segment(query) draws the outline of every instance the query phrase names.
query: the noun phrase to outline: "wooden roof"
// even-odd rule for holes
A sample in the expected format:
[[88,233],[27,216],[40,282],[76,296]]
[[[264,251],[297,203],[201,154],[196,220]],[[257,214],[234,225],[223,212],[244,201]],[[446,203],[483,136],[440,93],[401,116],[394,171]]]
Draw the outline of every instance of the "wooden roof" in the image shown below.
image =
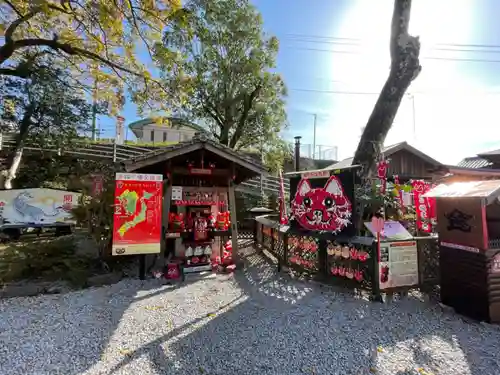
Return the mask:
[[344,166],[336,167],[338,163],[337,164],[333,164],[327,167],[322,169],[310,170],[304,170],[288,172],[283,175],[289,177],[294,176],[311,174],[323,172],[328,171],[335,171],[340,170],[355,169],[361,167],[361,165],[348,165]]
[[145,153],[121,162],[126,172],[132,172],[146,167],[150,167],[178,157],[185,156],[204,149],[222,159],[235,164],[237,173],[243,174],[247,176],[267,175],[267,170],[262,163],[253,158],[241,153],[210,139],[203,133],[194,136],[191,140],[162,148]]
[[[455,175],[467,176],[488,177],[493,177],[498,176],[500,179],[500,169],[484,168],[459,167],[456,166],[443,166],[442,170],[450,174]],[[446,177],[448,176],[443,176]]]
[[424,195],[424,197],[441,198],[480,198],[485,200],[486,204],[490,204],[500,196],[500,180],[488,180],[484,181],[455,182],[450,184],[441,184],[432,189]]
[[[384,156],[388,157],[400,151],[406,151],[416,156],[435,167],[438,167],[442,165],[441,163],[420,151],[406,142],[401,142],[396,144],[384,147],[382,150]],[[352,166],[353,157],[351,157],[340,161],[325,168],[326,169],[344,169],[348,167]]]

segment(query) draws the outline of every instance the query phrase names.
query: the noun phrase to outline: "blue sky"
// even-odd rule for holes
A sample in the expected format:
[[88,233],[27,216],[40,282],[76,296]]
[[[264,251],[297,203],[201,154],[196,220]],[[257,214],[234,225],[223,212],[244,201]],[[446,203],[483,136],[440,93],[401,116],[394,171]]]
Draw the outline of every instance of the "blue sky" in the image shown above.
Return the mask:
[[[393,0],[312,0],[307,3],[296,0],[253,0],[263,15],[265,31],[278,37],[281,41],[277,70],[282,74],[289,89],[287,104],[290,127],[282,134],[290,140],[296,135],[303,135],[303,143],[313,143],[313,113],[317,114],[317,145],[338,146],[339,159],[351,156],[388,72],[388,39]],[[423,72],[412,85],[409,91],[412,95],[404,100],[386,144],[406,141],[443,163],[456,163],[463,157],[500,147],[500,139],[491,130],[498,126],[500,115],[500,48],[483,47],[479,45],[500,45],[500,27],[495,16],[500,10],[500,3],[496,0],[416,0],[413,7],[411,29],[414,35],[421,35]],[[129,103],[123,113],[127,123],[138,119],[134,106]],[[104,136],[114,132],[111,120],[103,120]],[[470,61],[485,60],[499,62]]]

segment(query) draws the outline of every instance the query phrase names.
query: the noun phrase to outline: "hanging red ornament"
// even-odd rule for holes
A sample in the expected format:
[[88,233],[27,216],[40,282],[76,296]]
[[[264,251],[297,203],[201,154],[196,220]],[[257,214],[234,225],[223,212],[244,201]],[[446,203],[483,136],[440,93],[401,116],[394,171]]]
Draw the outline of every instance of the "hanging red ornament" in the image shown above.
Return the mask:
[[387,173],[388,161],[383,159],[377,163],[377,176],[380,181],[380,194],[383,195],[385,194],[386,190],[387,177]]
[[404,213],[405,210],[403,196],[403,192],[400,185],[400,181],[398,175],[394,175],[394,183],[396,186],[396,188],[398,193],[398,197],[399,203],[402,213]]

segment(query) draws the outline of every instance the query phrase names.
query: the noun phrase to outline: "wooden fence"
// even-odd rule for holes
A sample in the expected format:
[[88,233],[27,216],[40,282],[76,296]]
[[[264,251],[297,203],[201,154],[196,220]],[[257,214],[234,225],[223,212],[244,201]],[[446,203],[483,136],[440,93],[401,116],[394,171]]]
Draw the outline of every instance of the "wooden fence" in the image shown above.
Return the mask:
[[[311,278],[352,289],[368,290],[374,300],[380,299],[380,275],[377,249],[377,245],[372,237],[339,238],[330,233],[306,233],[287,229],[286,231],[275,221],[265,217],[258,217],[255,222],[254,239],[257,248],[264,249],[277,259],[278,272],[285,268]],[[410,287],[419,287],[427,291],[434,290],[439,283],[439,255],[437,239],[433,237],[417,237],[418,265],[419,274],[418,279],[418,284]],[[406,291],[409,287],[398,289]]]

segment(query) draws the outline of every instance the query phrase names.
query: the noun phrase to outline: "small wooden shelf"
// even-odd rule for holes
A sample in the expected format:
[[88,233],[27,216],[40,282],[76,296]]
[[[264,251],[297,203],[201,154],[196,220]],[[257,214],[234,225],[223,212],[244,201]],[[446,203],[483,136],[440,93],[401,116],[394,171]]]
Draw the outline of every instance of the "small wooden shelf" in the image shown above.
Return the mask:
[[[165,234],[165,238],[187,238],[191,236],[193,232],[186,231],[182,231],[184,232],[168,232]],[[218,237],[231,236],[231,229],[230,229],[226,231],[216,230],[208,230],[207,233],[209,238],[212,237]]]

